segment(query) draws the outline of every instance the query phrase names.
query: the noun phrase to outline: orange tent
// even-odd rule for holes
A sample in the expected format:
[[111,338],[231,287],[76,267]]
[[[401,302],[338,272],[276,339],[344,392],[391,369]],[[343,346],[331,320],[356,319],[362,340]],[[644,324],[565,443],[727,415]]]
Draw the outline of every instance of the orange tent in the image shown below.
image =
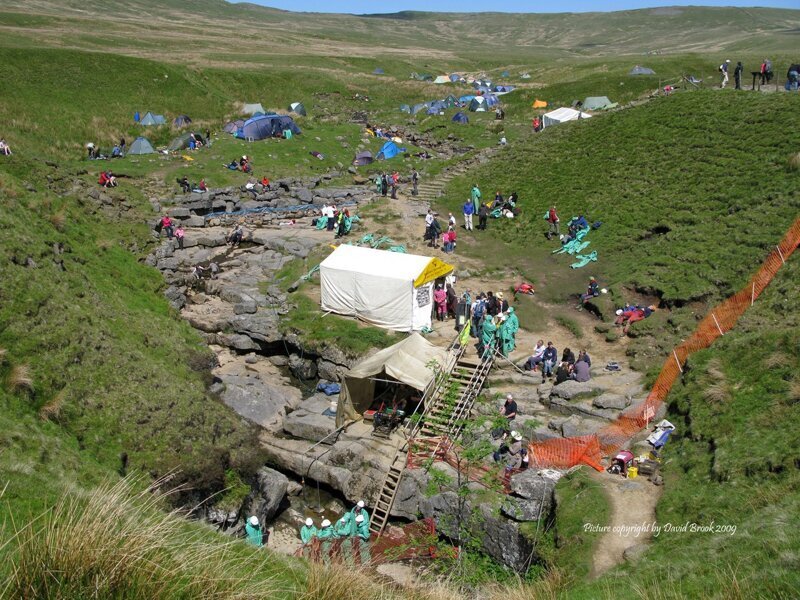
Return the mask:
[[541,108],[546,108],[549,104],[545,101],[541,101],[543,100],[536,99],[534,103],[533,102],[532,107],[536,109]]

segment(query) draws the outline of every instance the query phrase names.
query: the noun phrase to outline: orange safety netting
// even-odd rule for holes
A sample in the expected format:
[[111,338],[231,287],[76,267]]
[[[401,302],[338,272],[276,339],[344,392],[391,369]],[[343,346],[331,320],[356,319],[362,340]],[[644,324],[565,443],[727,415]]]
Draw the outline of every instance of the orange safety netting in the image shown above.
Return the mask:
[[579,464],[585,464],[602,471],[601,458],[614,453],[653,419],[682,371],[686,360],[690,354],[708,347],[719,337],[734,327],[738,320],[760,295],[772,280],[780,268],[800,244],[800,217],[789,229],[781,242],[769,255],[747,285],[711,310],[696,328],[692,336],[676,347],[667,359],[646,400],[622,413],[616,420],[593,435],[543,441],[529,444],[530,463],[539,467],[569,468]]

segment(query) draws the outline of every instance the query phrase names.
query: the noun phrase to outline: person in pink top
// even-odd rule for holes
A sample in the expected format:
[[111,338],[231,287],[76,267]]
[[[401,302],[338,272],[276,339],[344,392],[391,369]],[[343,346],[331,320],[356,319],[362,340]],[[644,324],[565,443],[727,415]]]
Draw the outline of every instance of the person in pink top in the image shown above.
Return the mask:
[[171,220],[168,215],[164,215],[161,220],[161,228],[166,232],[168,239],[173,239],[173,224]]
[[436,307],[437,320],[444,321],[447,313],[447,295],[441,284],[440,286],[439,284],[434,292],[434,300]]
[[184,249],[184,240],[185,232],[181,224],[179,224],[175,231],[175,237],[177,240],[179,249]]

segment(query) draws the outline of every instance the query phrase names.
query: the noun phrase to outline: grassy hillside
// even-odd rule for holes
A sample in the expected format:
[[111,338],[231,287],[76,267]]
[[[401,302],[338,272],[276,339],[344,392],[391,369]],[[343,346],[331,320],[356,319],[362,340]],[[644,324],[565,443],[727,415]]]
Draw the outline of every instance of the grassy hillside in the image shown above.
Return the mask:
[[[424,60],[464,68],[464,63],[495,63],[496,67],[520,64],[527,69],[535,58],[635,55],[657,52],[661,53],[738,51],[779,52],[793,49],[799,20],[798,11],[756,8],[723,8],[681,7],[605,13],[558,14],[454,13],[421,13],[363,16],[284,12],[248,4],[229,4],[221,0],[192,1],[190,12],[182,2],[131,1],[112,5],[96,0],[85,2],[42,0],[35,2],[8,0],[0,17],[6,44],[27,47],[43,45],[159,57],[193,64],[213,62],[260,61],[269,56],[314,56],[401,57],[406,60]],[[31,39],[31,25],[37,34]]]

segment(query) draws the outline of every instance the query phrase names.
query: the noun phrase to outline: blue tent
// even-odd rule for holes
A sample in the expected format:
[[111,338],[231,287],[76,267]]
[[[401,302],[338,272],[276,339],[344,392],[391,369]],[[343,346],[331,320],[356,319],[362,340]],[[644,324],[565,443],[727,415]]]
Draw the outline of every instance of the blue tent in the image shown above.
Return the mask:
[[300,130],[291,117],[278,115],[264,115],[248,119],[234,134],[237,138],[256,140],[260,140],[272,137],[281,136],[284,130],[289,129],[294,134],[300,134]]
[[499,100],[496,95],[490,93],[484,95],[486,102],[489,107],[499,104]]
[[394,141],[387,141],[383,146],[376,156],[377,159],[380,160],[390,159],[398,155],[401,151],[401,150]]
[[464,95],[459,98],[459,102],[466,103],[471,102],[475,97],[475,95]]
[[192,119],[186,115],[180,115],[173,120],[173,125],[177,127],[182,127],[192,123]]
[[513,91],[515,89],[514,86],[508,85],[499,85],[495,86],[493,91],[498,92],[503,92],[505,93]]
[[380,75],[385,74],[385,73],[383,68],[377,67],[373,72],[373,74]]
[[454,73],[449,75],[449,78],[451,82],[456,82],[460,81],[461,77],[460,75]]
[[467,115],[462,112],[459,111],[453,116],[452,121],[457,123],[464,124],[468,124],[469,122]]
[[508,71],[504,71],[501,73],[501,77],[505,78],[509,77],[509,73]]

